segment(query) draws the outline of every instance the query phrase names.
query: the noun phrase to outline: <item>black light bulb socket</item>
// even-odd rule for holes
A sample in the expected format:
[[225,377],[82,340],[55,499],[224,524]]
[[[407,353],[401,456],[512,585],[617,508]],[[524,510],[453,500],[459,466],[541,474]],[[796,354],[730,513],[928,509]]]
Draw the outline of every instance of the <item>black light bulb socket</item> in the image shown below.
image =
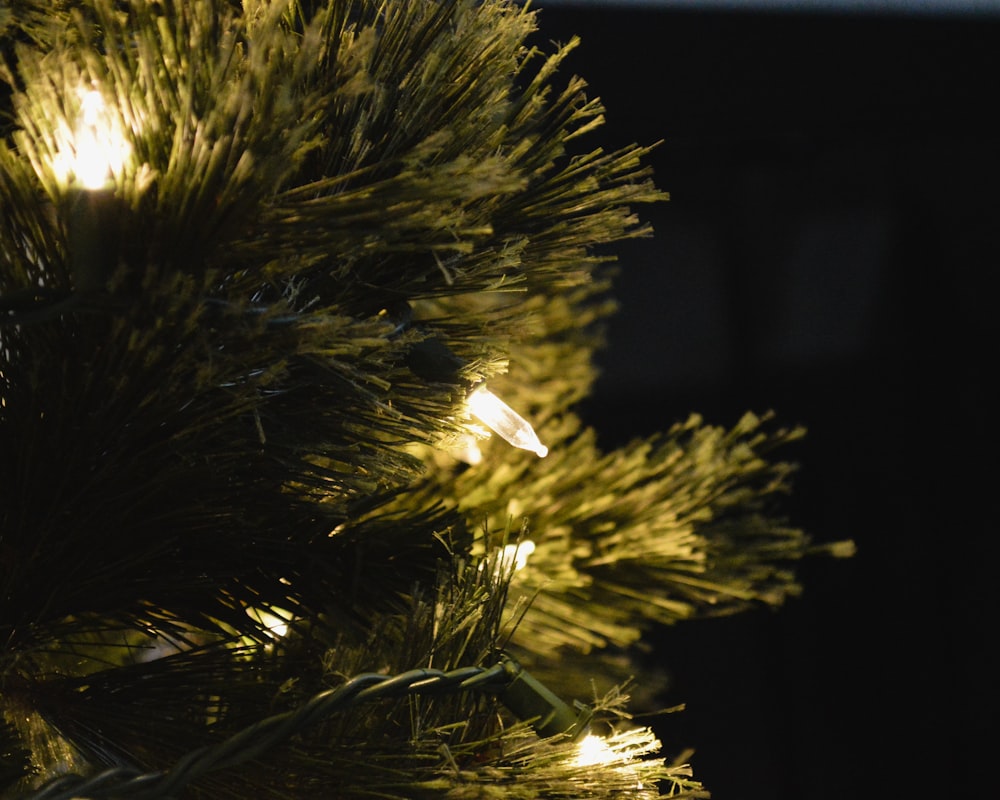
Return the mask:
[[[416,376],[428,382],[450,384],[463,384],[461,372],[466,365],[464,361],[457,356],[437,336],[429,336],[411,346],[406,358],[406,365]],[[392,321],[395,326],[392,337],[409,329],[423,330],[421,325],[413,322],[413,310],[408,302],[400,300],[388,304],[380,311],[381,315]]]
[[539,735],[544,738],[562,735],[577,741],[588,732],[593,713],[589,706],[575,701],[572,706],[561,699],[530,674],[516,661],[509,657],[503,657],[503,667],[508,680],[504,687],[496,694],[500,702],[521,720],[528,721]]
[[111,188],[96,189],[74,189],[70,191],[67,227],[71,271],[76,292],[87,293],[105,291],[118,260],[118,243],[121,238],[121,218],[124,210]]
[[439,339],[432,337],[416,343],[411,347],[406,362],[408,368],[421,379],[434,383],[457,384],[463,383],[460,372],[465,366],[464,362],[459,358]]

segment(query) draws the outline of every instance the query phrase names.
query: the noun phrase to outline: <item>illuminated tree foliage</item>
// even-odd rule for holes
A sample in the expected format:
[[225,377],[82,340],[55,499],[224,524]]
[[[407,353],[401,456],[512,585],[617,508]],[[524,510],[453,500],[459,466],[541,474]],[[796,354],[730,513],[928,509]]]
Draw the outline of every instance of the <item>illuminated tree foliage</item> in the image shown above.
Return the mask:
[[[652,627],[781,602],[798,591],[793,563],[816,547],[780,515],[793,468],[774,451],[803,433],[763,414],[725,430],[693,417],[648,440],[606,453],[573,411],[596,377],[590,361],[610,312],[614,242],[650,234],[634,209],[667,197],[651,183],[644,145],[608,152],[586,143],[605,111],[580,80],[558,71],[575,41],[545,51],[532,44],[541,17],[506,0],[245,0],[13,0],[0,7],[0,788],[6,798],[50,791],[61,775],[136,777],[131,788],[87,790],[87,797],[320,798],[583,798],[705,795],[694,775],[647,729],[631,723],[624,681],[637,670],[627,659]],[[500,683],[368,692],[314,719],[293,716],[321,692],[354,690],[356,676],[496,669],[508,656],[529,667],[555,694],[593,706],[592,732],[606,735],[604,757],[586,756],[570,735],[537,733]],[[484,383],[530,422],[549,452],[544,458],[489,435],[465,405],[471,389]],[[240,734],[276,717],[296,724],[263,742]],[[141,781],[171,771],[177,782],[169,793]]]

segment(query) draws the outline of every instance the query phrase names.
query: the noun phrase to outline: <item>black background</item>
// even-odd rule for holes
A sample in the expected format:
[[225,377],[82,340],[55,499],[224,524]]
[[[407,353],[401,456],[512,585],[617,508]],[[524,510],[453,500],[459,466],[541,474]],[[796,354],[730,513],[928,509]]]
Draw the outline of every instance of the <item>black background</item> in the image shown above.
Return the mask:
[[992,276],[997,272],[1000,18],[985,16],[706,12],[542,3],[539,16],[542,40],[583,39],[569,65],[607,105],[606,146],[663,141],[649,162],[671,202],[638,210],[655,227],[655,238],[617,246],[622,272],[615,291],[622,305],[599,363],[604,372],[583,412],[608,447],[661,429],[697,410],[711,423],[730,425],[746,410],[774,410],[781,421],[806,425],[809,436],[787,456],[800,463],[788,517],[819,541],[853,538],[859,549],[853,560],[814,559],[799,569],[806,591],[781,609],[681,625],[654,634],[655,655],[673,675],[664,703],[687,703],[687,710],[654,723],[668,751],[694,746],[693,767],[716,800],[997,796],[992,776],[995,707],[988,649],[994,643],[994,496],[997,326]]

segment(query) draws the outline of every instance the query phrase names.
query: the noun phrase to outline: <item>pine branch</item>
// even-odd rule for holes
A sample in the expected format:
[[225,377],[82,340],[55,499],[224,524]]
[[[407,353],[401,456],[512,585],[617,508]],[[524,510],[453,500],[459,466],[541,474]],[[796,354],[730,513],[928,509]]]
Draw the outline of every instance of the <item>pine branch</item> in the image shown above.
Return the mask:
[[[755,605],[777,606],[799,591],[792,565],[814,550],[808,536],[782,519],[778,499],[789,490],[794,464],[773,459],[773,452],[804,435],[801,429],[772,428],[772,414],[759,418],[749,413],[731,430],[707,426],[695,415],[664,434],[608,454],[596,451],[593,431],[576,432],[571,419],[555,420],[545,431],[556,445],[543,463],[522,454],[504,470],[466,471],[452,479],[457,500],[471,520],[485,520],[492,530],[503,530],[509,519],[525,519],[536,548],[514,585],[532,604],[520,623],[518,644],[534,654],[552,654],[565,647],[580,651],[633,645],[651,625],[673,623],[696,616],[735,613]],[[447,489],[436,484],[429,490],[434,496]]]
[[[650,148],[583,149],[605,111],[579,78],[556,79],[576,40],[548,55],[527,45],[536,13],[506,0],[384,3],[277,0],[119,3],[108,0],[15,0],[0,16],[0,82],[0,567],[0,776],[18,792],[63,771],[161,769],[361,672],[468,667],[513,644],[539,658],[598,649],[605,667],[649,626],[760,602],[778,604],[798,587],[787,563],[808,551],[808,537],[784,524],[769,502],[786,490],[791,468],[770,455],[799,431],[770,432],[753,416],[728,432],[692,419],[663,436],[603,455],[571,412],[593,383],[592,350],[601,345],[614,243],[649,233],[631,207],[664,199],[644,164]],[[541,739],[482,697],[395,698],[331,719],[243,768],[199,779],[193,796],[298,798],[339,797],[567,797],[656,796],[661,780],[675,796],[703,796],[687,767],[648,758],[659,746],[649,730],[615,729],[611,764],[582,766],[573,743]],[[546,461],[490,442],[484,469],[458,468],[448,449],[474,431],[465,403],[470,388],[486,379],[535,421],[553,452]],[[103,102],[102,137],[118,142],[99,189],[86,188],[80,156],[94,102]],[[523,515],[539,550],[511,586],[502,551]],[[428,368],[426,353],[446,354],[448,370]]]

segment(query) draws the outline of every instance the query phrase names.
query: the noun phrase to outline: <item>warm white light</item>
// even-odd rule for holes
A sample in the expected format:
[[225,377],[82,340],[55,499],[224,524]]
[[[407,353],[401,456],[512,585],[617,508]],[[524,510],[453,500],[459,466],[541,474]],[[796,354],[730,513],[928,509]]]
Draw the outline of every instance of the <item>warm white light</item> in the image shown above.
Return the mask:
[[[637,791],[645,791],[649,784],[645,776],[654,777],[664,762],[647,757],[660,752],[661,744],[649,728],[638,728],[611,733],[606,737],[589,733],[574,744],[573,762],[577,767],[599,766],[617,772],[626,785]],[[691,775],[688,766],[675,767],[676,774]]]
[[523,418],[486,388],[484,384],[480,384],[470,395],[467,402],[470,413],[476,417],[513,446],[533,452],[542,457],[547,456],[548,448],[541,443],[531,425]]
[[515,571],[520,571],[526,566],[529,556],[535,551],[536,547],[535,543],[530,540],[525,540],[517,544],[508,544],[503,547],[499,559],[501,568],[505,570],[510,570],[512,566]]
[[506,544],[498,552],[495,559],[492,559],[488,562],[484,561],[478,566],[481,572],[489,562],[496,575],[505,575],[522,570],[526,565],[529,557],[536,549],[535,543],[527,539],[517,544]]
[[577,753],[574,762],[578,766],[604,765],[622,761],[622,756],[613,749],[605,738],[594,734],[588,734],[577,743]]
[[[458,447],[453,450],[453,456],[473,467],[483,462],[483,454],[475,437],[471,434],[462,438]],[[484,435],[488,435],[488,433],[484,431]]]
[[81,93],[80,113],[75,128],[61,147],[53,166],[60,179],[67,183],[74,180],[84,188],[94,190],[107,186],[114,174],[120,171],[130,153],[130,147],[114,117],[108,112],[101,94],[98,90],[88,90]]
[[269,633],[273,638],[278,639],[284,637],[288,631],[288,624],[291,619],[291,615],[286,611],[282,609],[274,608],[267,610],[252,608],[248,608],[247,613],[251,618],[262,625]]

